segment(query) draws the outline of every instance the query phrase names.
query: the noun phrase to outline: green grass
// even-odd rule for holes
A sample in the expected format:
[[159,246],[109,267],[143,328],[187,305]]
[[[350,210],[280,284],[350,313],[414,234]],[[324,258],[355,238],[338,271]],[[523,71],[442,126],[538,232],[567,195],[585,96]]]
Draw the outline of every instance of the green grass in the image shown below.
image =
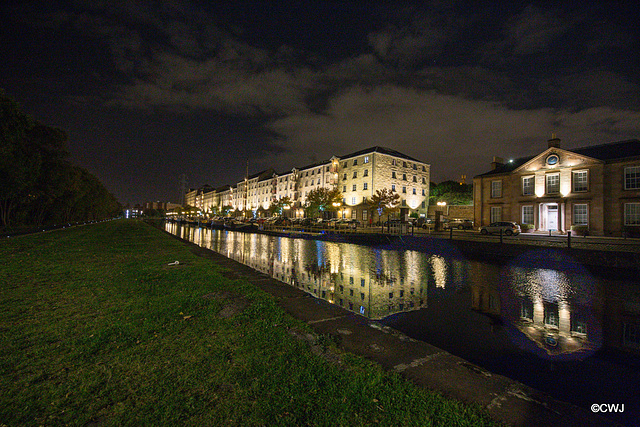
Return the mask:
[[[270,295],[245,282],[226,279],[211,261],[194,255],[186,245],[139,221],[116,221],[0,241],[0,421],[0,425],[368,425],[491,425],[491,420],[477,409],[426,391],[360,357],[340,353],[340,364],[312,350],[308,342],[296,338],[290,331],[310,332],[306,325],[283,312]],[[230,303],[237,313],[231,316],[221,314]],[[180,266],[166,265],[180,259]]]

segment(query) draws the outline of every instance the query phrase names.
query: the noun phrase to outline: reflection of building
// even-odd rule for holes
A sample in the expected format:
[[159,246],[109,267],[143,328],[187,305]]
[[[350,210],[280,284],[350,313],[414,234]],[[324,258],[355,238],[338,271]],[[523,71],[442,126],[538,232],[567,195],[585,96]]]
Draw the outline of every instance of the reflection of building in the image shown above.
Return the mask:
[[198,208],[204,212],[220,213],[223,206],[228,206],[233,210],[244,212],[250,211],[257,216],[259,208],[268,209],[271,204],[285,197],[292,201],[290,216],[301,216],[310,191],[320,188],[337,188],[342,192],[343,200],[339,216],[367,221],[369,214],[366,208],[366,202],[380,189],[394,190],[400,197],[401,209],[426,215],[430,178],[430,169],[429,165],[397,151],[382,147],[372,147],[367,149],[342,156],[334,156],[325,161],[302,167],[278,174],[271,169],[249,176],[234,186],[216,189],[206,186],[200,189],[190,189],[185,196],[185,203]]
[[[313,295],[370,318],[382,318],[398,312],[414,310],[426,306],[428,277],[418,274],[420,258],[410,251],[406,254],[393,251],[378,251],[375,267],[370,266],[363,253],[369,249],[354,245],[339,246],[330,242],[318,242],[299,239],[277,239],[262,234],[228,233],[224,239],[214,238],[214,234],[221,232],[204,228],[191,229],[183,226],[182,230],[192,230],[191,234],[180,236],[211,249]],[[174,228],[173,233],[181,226],[171,222],[167,227]]]
[[474,217],[476,225],[484,225],[498,221],[515,221],[519,223],[532,224],[536,230],[551,231],[568,231],[573,226],[584,226],[594,235],[621,235],[624,230],[640,230],[640,141],[633,140],[569,150],[560,148],[560,139],[549,139],[548,149],[537,155],[503,162],[501,158],[495,156],[492,170],[474,178]]

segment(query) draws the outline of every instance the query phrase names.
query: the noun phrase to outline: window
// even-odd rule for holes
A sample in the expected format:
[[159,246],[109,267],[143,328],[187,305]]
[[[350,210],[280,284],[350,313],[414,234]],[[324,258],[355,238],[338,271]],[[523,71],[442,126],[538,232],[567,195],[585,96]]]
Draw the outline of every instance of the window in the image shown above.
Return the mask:
[[534,310],[532,301],[523,300],[525,301],[521,301],[520,312],[520,316],[521,318],[526,320],[533,321],[533,314]]
[[624,225],[631,226],[640,226],[640,203],[626,203],[624,206]]
[[558,306],[557,304],[544,303],[544,321],[545,325],[551,326],[558,327],[559,323]]
[[574,204],[573,207],[573,225],[588,225],[588,208],[587,204]]
[[625,190],[636,189],[640,189],[640,166],[636,166],[632,167],[625,167],[624,171],[625,175],[625,182],[624,186]]
[[[357,217],[357,210],[353,209],[351,213],[351,217],[352,219],[356,219]],[[355,197],[354,199],[354,205],[355,203]]]
[[347,175],[345,172],[343,175],[343,180],[346,180],[347,179]]
[[315,174],[315,170],[312,170],[311,173],[311,175],[314,175]]
[[393,185],[390,187],[392,187],[392,191],[395,191],[396,188],[394,187],[396,187],[395,184],[391,184]]
[[522,223],[525,224],[534,224],[534,217],[533,206],[522,206]]
[[403,174],[403,178],[402,179],[406,181],[407,180],[406,175],[407,174]]
[[558,174],[547,174],[546,177],[546,193],[549,194],[554,194],[559,192],[560,186],[560,175]]
[[405,161],[403,161],[403,167],[406,168],[407,166],[407,162]]
[[640,324],[638,324],[623,322],[623,342],[624,346],[629,347],[640,349]]
[[347,168],[347,162],[344,162],[343,164],[343,168]]
[[413,169],[416,170],[417,170],[417,164],[413,164]]
[[396,159],[392,159],[392,165],[395,166],[396,164]]
[[364,163],[366,163],[364,164],[369,163],[369,156],[365,156],[364,159]]
[[396,172],[394,171],[392,171],[392,178],[394,178],[395,180],[396,176]]
[[412,194],[416,195],[417,193],[416,192],[416,188],[413,188],[412,193]]
[[406,193],[406,188],[404,185],[402,188],[402,193]]
[[491,207],[490,214],[490,222],[492,223],[497,222],[501,220],[501,207],[497,207],[493,206],[495,207]]
[[326,168],[326,172],[330,172],[330,168],[328,165]]
[[352,191],[356,191],[357,187],[357,185],[355,184],[353,184],[352,189]]
[[357,171],[354,171],[353,176],[353,178],[357,178]]
[[421,171],[426,172],[426,168],[423,164],[422,169],[423,170]]
[[356,166],[358,163],[357,159],[354,159],[353,164],[353,166]]
[[363,190],[367,190],[368,188],[368,183],[364,182],[366,183],[363,183]]
[[584,192],[588,191],[588,171],[584,170],[585,171],[577,171],[573,172],[573,192]]
[[532,195],[534,194],[535,186],[535,178],[534,176],[531,176],[527,177],[523,177],[522,182],[522,194],[525,195]]
[[346,185],[344,185],[343,188],[343,192],[346,192]]
[[355,205],[356,203],[356,197],[352,197],[352,205]]
[[422,177],[422,184],[426,184],[426,178],[424,177]]
[[414,174],[413,178],[413,182],[416,183],[417,182],[417,178]]
[[314,181],[312,178],[311,183],[312,187],[314,185]]
[[363,176],[366,177],[368,176],[368,169],[365,169],[363,173]]
[[422,189],[422,196],[425,196],[425,189]]
[[405,206],[408,204],[406,204],[406,200],[404,198],[402,201],[402,204],[400,205]]
[[499,181],[492,181],[491,184],[491,197],[494,198],[498,198],[502,197],[502,181],[498,180]]
[[368,220],[368,212],[367,210],[363,210],[362,213],[362,220],[364,221]]

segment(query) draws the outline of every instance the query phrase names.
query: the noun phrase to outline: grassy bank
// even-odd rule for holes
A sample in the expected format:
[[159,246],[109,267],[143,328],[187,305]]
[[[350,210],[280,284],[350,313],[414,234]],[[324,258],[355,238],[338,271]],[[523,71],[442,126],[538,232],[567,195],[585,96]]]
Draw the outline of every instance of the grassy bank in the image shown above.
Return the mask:
[[[116,221],[0,241],[0,255],[4,263],[0,269],[0,425],[137,425],[142,424],[163,425],[374,425],[487,425],[491,421],[474,409],[428,392],[360,358],[335,352],[330,343],[314,342],[298,338],[310,332],[304,324],[284,313],[269,295],[246,283],[225,279],[211,261],[193,255],[189,247],[151,227],[137,221]],[[180,265],[167,265],[179,259]]]

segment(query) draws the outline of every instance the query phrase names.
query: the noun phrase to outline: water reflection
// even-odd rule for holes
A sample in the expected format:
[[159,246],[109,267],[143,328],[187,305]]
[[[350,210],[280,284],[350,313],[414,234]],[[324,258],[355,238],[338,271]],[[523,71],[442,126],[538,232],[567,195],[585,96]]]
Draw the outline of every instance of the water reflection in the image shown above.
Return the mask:
[[[406,250],[402,251],[320,241],[274,237],[258,234],[195,228],[166,223],[167,231],[240,262],[313,295],[372,319],[382,319],[394,314],[428,308],[428,298],[437,319],[420,325],[422,337],[438,336],[445,328],[477,347],[483,347],[482,340],[501,327],[519,348],[543,358],[558,360],[583,359],[603,345],[603,337],[607,336],[609,346],[636,351],[640,348],[640,298],[637,285],[623,288],[634,290],[621,298],[618,285],[615,291],[598,289],[603,284],[582,268],[564,271],[526,267],[526,257],[504,267],[485,263],[447,258],[440,255]],[[625,309],[607,312],[605,298],[611,300],[611,306]],[[489,329],[479,333],[480,324],[489,324]],[[486,319],[470,316],[469,309]],[[609,321],[607,328],[603,326],[605,319]]]

